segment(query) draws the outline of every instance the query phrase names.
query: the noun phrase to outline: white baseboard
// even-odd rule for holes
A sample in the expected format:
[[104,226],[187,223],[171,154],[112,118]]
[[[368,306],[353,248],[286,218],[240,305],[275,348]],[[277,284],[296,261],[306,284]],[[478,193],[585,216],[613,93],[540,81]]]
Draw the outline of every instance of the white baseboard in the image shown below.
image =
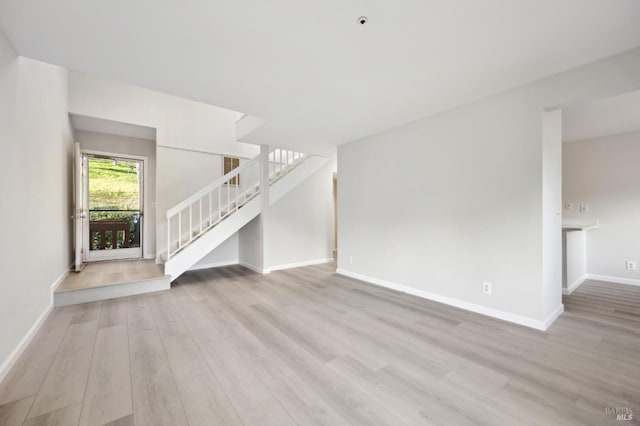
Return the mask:
[[4,379],[15,364],[18,359],[35,336],[53,308],[53,304],[51,302],[38,318],[19,343],[0,366],[0,384]]
[[243,262],[239,262],[238,260],[219,262],[214,262],[202,264],[196,264],[188,270],[190,271],[236,265],[240,265],[252,270],[255,272],[262,274],[267,274],[275,271],[288,269],[321,264],[332,262],[334,258],[325,258],[321,259],[318,259],[279,265],[267,268],[261,268],[254,265]]
[[515,314],[464,301],[446,296],[444,296],[433,293],[394,283],[338,268],[336,273],[380,286],[388,288],[423,298],[463,309],[502,320],[525,326],[534,329],[545,331],[551,324],[563,311],[563,304],[556,311],[545,320],[540,320]]
[[587,274],[587,279],[591,280],[608,282],[622,284],[637,286],[640,286],[640,279],[636,279],[610,276],[594,274]]
[[562,293],[565,295],[569,295],[574,291],[583,283],[588,279],[588,275],[586,273],[567,288],[562,288]]
[[543,330],[547,330],[556,319],[560,317],[560,316],[564,311],[564,306],[565,305],[561,304],[544,320],[544,326]]
[[200,264],[193,265],[192,267],[187,270],[189,271],[193,271],[197,270],[214,268],[226,266],[236,265],[240,264],[238,260],[231,260],[233,261],[212,262]]
[[48,305],[25,335],[14,349],[4,361],[0,365],[0,381],[1,383],[37,333],[44,322],[54,307],[53,300],[55,290],[69,274],[71,268],[75,264],[71,264],[50,286],[51,293],[50,297],[50,301]]
[[273,266],[268,268],[271,272],[275,271],[288,269],[315,265],[327,263],[331,262],[335,259],[331,258],[325,258],[321,259],[318,259],[307,261],[298,262]]
[[57,278],[51,286],[50,304],[53,308],[54,297],[55,291],[64,280],[69,274],[74,266],[75,266],[75,262],[74,262]]
[[264,269],[254,265],[244,262],[238,262],[238,264],[256,272],[260,274],[269,274],[271,271],[268,269]]

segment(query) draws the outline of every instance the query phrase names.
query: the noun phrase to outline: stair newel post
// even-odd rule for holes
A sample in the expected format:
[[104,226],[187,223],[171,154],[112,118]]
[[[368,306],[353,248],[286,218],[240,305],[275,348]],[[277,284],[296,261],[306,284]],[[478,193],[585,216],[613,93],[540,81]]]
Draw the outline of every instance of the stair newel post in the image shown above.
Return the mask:
[[265,212],[269,205],[269,145],[260,145],[260,181],[261,201],[262,211]]

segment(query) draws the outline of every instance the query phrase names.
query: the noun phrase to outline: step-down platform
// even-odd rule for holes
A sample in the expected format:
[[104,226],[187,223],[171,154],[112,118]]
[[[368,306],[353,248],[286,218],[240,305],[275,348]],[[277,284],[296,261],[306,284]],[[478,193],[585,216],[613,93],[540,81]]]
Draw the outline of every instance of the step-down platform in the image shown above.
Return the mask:
[[91,263],[86,265],[81,272],[71,272],[54,291],[54,307],[63,306],[111,299],[128,296],[165,290],[170,289],[170,276],[164,274],[163,265],[157,265],[153,260],[127,260],[123,261],[112,261]]

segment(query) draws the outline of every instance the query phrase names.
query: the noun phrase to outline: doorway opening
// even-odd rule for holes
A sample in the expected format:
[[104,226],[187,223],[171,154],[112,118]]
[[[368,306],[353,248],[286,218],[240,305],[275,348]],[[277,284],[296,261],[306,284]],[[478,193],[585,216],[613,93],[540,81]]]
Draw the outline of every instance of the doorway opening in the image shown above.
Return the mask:
[[142,258],[143,232],[144,160],[108,155],[83,153],[85,192],[85,207],[86,211],[83,240],[85,261],[91,261]]
[[616,95],[568,106],[563,109],[562,130],[562,198],[563,222],[563,294],[570,295],[585,283],[582,294],[592,291],[599,292],[609,298],[616,292],[628,292],[624,285],[640,285],[640,273],[637,267],[640,242],[637,237],[640,230],[640,193],[638,189],[640,152],[640,90]]

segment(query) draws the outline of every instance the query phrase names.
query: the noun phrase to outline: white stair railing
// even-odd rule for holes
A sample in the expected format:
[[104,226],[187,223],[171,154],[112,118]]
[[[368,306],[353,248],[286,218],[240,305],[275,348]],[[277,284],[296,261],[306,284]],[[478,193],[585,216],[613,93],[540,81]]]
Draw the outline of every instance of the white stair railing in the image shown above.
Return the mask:
[[255,157],[218,179],[167,211],[167,260],[191,243],[201,235],[219,223],[247,202],[259,194],[261,190],[260,183],[260,166],[259,157]]
[[[260,156],[256,156],[213,182],[167,211],[167,261],[192,243],[202,235],[223,221],[248,202],[261,193],[263,186],[261,182],[261,172],[263,166],[260,162]],[[268,160],[269,174],[269,185],[274,183],[285,175],[307,158],[303,153],[278,148],[270,150]]]
[[295,166],[301,162],[305,158],[305,154],[299,152],[277,148],[270,150],[269,157],[269,175],[270,183],[274,182],[287,173]]

